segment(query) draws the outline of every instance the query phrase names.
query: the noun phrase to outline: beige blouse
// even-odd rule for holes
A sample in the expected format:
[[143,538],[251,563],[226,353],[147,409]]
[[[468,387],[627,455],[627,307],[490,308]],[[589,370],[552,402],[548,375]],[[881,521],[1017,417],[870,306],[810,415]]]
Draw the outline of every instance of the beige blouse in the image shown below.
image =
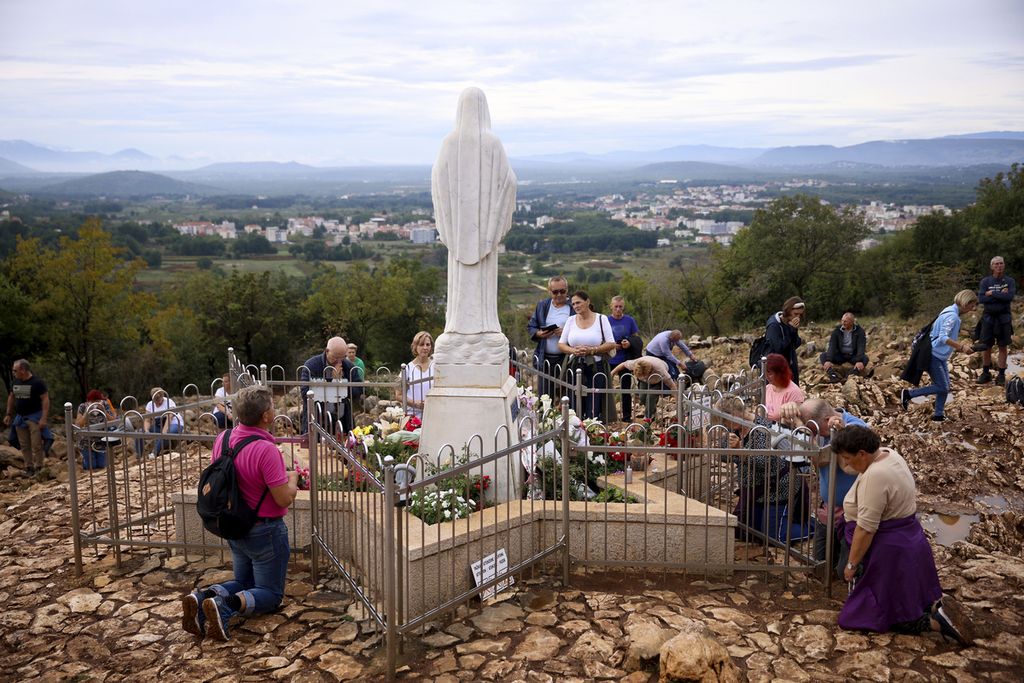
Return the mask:
[[875,533],[882,521],[906,517],[916,513],[916,488],[913,476],[905,460],[895,450],[884,448],[880,452],[889,454],[873,462],[864,473],[859,474],[846,496],[843,504],[846,520],[853,521],[864,530]]

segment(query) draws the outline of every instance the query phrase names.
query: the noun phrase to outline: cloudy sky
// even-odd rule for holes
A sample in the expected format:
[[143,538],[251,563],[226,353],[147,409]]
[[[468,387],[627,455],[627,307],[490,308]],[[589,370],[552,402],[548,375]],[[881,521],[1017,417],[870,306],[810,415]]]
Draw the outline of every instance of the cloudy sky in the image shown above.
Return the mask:
[[157,156],[209,160],[295,160],[308,163],[431,162],[453,121],[458,93],[471,84],[485,89],[495,130],[513,156],[575,151],[599,152],[693,144],[760,147],[794,144],[852,144],[874,139],[926,137],[990,130],[1024,130],[1024,2],[1017,0],[861,0],[857,2],[721,0],[517,2],[221,0],[0,0],[0,139],[24,139],[53,146],[109,152],[131,146]]

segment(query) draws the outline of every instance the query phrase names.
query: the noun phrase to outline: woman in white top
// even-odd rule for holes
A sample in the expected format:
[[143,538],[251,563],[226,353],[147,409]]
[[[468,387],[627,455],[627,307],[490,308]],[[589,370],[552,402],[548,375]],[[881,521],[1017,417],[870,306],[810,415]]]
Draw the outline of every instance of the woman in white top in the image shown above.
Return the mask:
[[[169,398],[166,391],[159,387],[155,387],[151,392],[151,401],[147,402],[145,409],[146,416],[143,423],[145,432],[168,434],[180,434],[183,428],[183,420],[177,413],[169,412],[154,417],[151,413],[158,413],[164,411],[169,411],[177,407],[175,402]],[[161,439],[156,439],[153,450],[147,455],[151,459],[161,452],[165,442]],[[137,454],[141,456],[141,441],[137,447]]]
[[[572,294],[571,305],[575,313],[567,320],[559,340],[559,350],[566,355],[566,371],[574,371],[566,380],[575,381],[575,371],[582,373],[584,386],[595,389],[607,389],[610,374],[608,359],[617,347],[608,317],[595,313],[587,293],[581,290]],[[605,396],[601,394],[590,394],[582,407],[582,418],[602,417]]]
[[411,349],[415,358],[403,369],[407,385],[406,394],[406,414],[422,419],[425,398],[432,385],[435,368],[432,357],[433,347],[432,335],[425,331],[420,331],[414,337],[411,344]]

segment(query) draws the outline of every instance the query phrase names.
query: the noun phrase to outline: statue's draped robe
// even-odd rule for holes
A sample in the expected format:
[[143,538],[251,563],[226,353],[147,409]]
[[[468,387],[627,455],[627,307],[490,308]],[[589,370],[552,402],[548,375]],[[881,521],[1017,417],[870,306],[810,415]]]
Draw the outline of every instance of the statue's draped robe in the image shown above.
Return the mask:
[[444,140],[432,174],[432,193],[436,224],[441,240],[448,248],[448,282],[445,332],[458,334],[501,333],[497,310],[497,248],[510,228],[514,210],[517,182],[500,141],[490,130],[489,110],[483,91],[470,87],[460,97],[455,128]]

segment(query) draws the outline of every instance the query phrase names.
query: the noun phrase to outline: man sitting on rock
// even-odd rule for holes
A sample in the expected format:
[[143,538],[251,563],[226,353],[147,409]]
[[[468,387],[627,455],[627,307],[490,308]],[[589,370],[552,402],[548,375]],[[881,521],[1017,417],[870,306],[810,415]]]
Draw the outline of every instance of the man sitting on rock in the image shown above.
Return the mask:
[[820,357],[824,369],[828,376],[830,382],[836,383],[841,381],[846,374],[853,374],[863,376],[867,374],[868,358],[866,354],[866,334],[862,327],[857,325],[855,316],[852,311],[848,310],[843,313],[840,324],[832,332],[827,349]]

